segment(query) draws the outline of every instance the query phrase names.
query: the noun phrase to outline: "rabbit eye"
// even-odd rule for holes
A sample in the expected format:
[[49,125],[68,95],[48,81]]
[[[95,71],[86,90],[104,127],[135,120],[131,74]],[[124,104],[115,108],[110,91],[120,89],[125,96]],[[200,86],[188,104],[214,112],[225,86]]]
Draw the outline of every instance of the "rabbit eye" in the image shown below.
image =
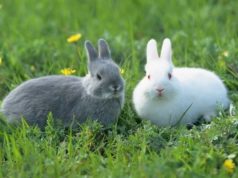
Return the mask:
[[100,80],[102,79],[101,75],[97,74],[97,79]]
[[172,74],[170,73],[168,73],[168,75],[169,81],[172,77]]
[[149,80],[151,78],[149,74],[147,77]]

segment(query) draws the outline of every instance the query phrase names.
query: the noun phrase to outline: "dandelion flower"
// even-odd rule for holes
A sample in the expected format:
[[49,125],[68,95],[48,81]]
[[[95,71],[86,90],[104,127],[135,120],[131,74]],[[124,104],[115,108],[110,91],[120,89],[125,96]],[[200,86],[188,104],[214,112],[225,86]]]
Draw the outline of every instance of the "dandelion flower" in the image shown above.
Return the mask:
[[232,173],[233,172],[235,168],[235,164],[232,159],[226,159],[223,164],[225,168],[227,171],[227,172]]
[[60,71],[63,75],[70,75],[76,72],[76,70],[69,68],[65,68]]
[[227,51],[223,51],[222,55],[225,57],[229,57],[229,52]]
[[120,71],[120,72],[122,76],[125,72],[125,70],[121,68]]
[[82,36],[79,32],[78,34],[71,35],[71,36],[67,38],[67,42],[70,43],[74,43],[78,41],[81,37]]

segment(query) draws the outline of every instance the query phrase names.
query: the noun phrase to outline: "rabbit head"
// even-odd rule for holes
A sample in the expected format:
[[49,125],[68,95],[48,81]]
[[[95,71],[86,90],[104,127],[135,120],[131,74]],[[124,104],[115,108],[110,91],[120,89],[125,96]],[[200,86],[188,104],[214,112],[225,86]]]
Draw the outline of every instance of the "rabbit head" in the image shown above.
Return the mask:
[[120,74],[120,72],[119,67],[115,64],[111,58],[111,53],[108,45],[106,41],[102,39],[101,38],[98,42],[98,53],[91,43],[92,42],[86,41],[85,44],[85,48],[87,53],[88,63],[88,69],[89,73],[87,77],[86,88],[88,94],[95,97],[102,98],[111,98],[120,97],[124,92],[124,81]]
[[176,94],[178,85],[177,83],[176,76],[173,75],[173,71],[172,54],[171,44],[170,40],[166,38],[163,42],[161,50],[160,57],[157,51],[157,44],[155,40],[151,39],[147,44],[147,63],[145,66],[146,75],[144,78],[144,83],[145,81],[144,87],[146,87],[145,91],[147,96],[152,98],[152,99],[156,98],[161,100],[172,97]]

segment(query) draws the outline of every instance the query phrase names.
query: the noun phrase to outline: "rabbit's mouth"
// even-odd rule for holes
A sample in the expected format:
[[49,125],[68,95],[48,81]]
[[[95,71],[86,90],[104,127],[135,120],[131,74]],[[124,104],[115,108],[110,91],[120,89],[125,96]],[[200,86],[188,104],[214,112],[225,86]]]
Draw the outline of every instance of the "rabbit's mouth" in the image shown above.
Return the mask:
[[119,97],[123,94],[120,92],[116,92],[118,93],[114,93],[111,95],[115,97]]
[[104,94],[104,98],[118,98],[122,96],[123,92],[119,91],[116,91],[112,92]]
[[116,91],[111,94],[112,97],[116,97],[116,98],[121,96],[122,94],[122,92],[121,92]]
[[161,98],[164,97],[164,93],[162,92],[155,92],[154,94],[157,98]]
[[158,93],[157,95],[158,97],[162,97],[164,95],[162,93]]

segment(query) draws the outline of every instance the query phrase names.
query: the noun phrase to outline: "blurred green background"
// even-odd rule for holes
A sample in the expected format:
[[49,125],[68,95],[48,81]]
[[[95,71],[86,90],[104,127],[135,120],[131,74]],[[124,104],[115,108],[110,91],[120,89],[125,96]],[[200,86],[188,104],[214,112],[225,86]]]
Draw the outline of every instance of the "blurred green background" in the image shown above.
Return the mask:
[[[188,130],[184,127],[178,128],[159,128],[146,122],[141,122],[134,112],[131,102],[131,95],[134,87],[144,74],[143,66],[145,62],[145,50],[147,41],[152,38],[157,39],[159,49],[162,41],[165,37],[171,38],[173,49],[173,61],[176,66],[182,66],[201,67],[214,71],[222,78],[229,90],[229,95],[235,107],[238,108],[238,62],[237,58],[238,52],[237,44],[238,40],[238,2],[234,0],[201,0],[197,1],[183,0],[179,1],[171,0],[135,0],[131,1],[123,0],[53,0],[0,0],[0,94],[1,100],[11,90],[24,81],[31,78],[53,74],[59,74],[62,69],[71,68],[77,71],[74,75],[83,76],[87,73],[86,58],[84,48],[84,40],[91,40],[96,46],[98,38],[106,38],[111,48],[113,58],[125,72],[123,76],[127,82],[126,91],[126,103],[119,120],[119,125],[111,131],[102,134],[100,129],[96,126],[86,125],[80,134],[67,133],[62,135],[62,131],[52,128],[42,134],[37,128],[29,128],[24,125],[10,134],[1,126],[0,137],[1,142],[0,153],[0,177],[78,177],[82,176],[117,177],[210,177],[214,176],[227,177],[237,177],[238,170],[234,169],[231,174],[224,169],[223,162],[231,154],[238,155],[237,138],[237,115],[231,116],[227,114],[219,116],[208,126],[204,125]],[[67,37],[81,32],[82,37],[75,45],[67,42]],[[238,160],[235,155],[234,162],[238,165]]]

